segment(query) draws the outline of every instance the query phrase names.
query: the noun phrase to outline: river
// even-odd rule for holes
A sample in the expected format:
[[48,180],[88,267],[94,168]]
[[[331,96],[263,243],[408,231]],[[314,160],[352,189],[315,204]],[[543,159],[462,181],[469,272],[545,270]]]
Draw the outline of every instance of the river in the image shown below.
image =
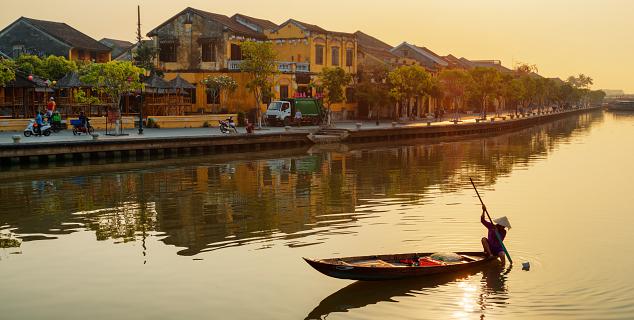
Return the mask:
[[[371,144],[226,155],[185,157],[141,162],[107,162],[19,167],[0,171],[0,289],[0,318],[8,319],[336,319],[634,319],[633,269],[634,213],[632,202],[634,115],[597,111],[570,117],[520,131],[481,138],[411,141],[400,144]],[[506,244],[516,264],[510,268],[493,267],[465,274],[405,281],[366,283],[331,279],[317,272],[300,259],[387,253],[481,250],[480,239],[487,232],[479,221],[481,206],[467,178],[474,177],[492,216],[508,215],[512,225]],[[530,262],[530,271],[522,270],[520,262]]]

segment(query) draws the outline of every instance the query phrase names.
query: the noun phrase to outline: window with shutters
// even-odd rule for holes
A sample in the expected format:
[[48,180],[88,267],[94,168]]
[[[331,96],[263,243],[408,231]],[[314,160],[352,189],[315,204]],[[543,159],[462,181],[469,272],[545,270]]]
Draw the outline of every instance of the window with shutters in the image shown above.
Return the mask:
[[346,50],[346,65],[347,67],[351,67],[353,64],[353,49],[349,48],[347,49]]
[[202,61],[205,62],[215,62],[217,61],[216,52],[216,43],[212,41],[208,42],[205,42],[201,44],[202,48]]
[[315,48],[315,63],[318,65],[323,65],[324,63],[324,46],[322,45],[316,45]]
[[332,65],[335,66],[339,66],[340,62],[339,55],[339,47],[332,47],[331,50],[331,57]]
[[177,60],[177,55],[176,51],[177,47],[176,43],[170,42],[165,42],[160,44],[159,58],[161,62],[176,62]]

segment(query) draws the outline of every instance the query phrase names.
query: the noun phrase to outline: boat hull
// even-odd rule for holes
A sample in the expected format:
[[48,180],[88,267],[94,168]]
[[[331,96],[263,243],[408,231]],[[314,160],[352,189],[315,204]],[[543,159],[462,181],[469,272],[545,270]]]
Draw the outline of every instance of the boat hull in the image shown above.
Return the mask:
[[325,275],[339,279],[369,281],[392,280],[410,278],[430,276],[442,274],[458,272],[474,268],[478,268],[497,261],[497,257],[485,257],[483,252],[458,252],[458,254],[476,258],[472,261],[460,263],[435,266],[392,266],[388,267],[380,266],[361,266],[346,262],[360,261],[373,259],[383,261],[398,261],[402,259],[410,259],[416,257],[424,257],[429,256],[433,253],[416,253],[392,255],[353,257],[347,258],[316,260],[304,258],[305,261],[315,269]]

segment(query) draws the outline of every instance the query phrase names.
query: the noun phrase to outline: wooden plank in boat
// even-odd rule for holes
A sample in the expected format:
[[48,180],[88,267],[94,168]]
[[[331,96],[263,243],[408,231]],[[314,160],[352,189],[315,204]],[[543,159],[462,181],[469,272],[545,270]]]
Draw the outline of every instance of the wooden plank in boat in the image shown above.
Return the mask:
[[396,267],[392,264],[384,261],[379,259],[380,260],[371,260],[355,262],[354,264],[355,266],[366,267]]

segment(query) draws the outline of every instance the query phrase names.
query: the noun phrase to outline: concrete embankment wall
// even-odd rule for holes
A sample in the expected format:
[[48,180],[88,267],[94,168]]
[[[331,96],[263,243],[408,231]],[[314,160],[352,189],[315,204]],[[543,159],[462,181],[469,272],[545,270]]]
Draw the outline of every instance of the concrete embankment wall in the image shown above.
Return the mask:
[[[247,135],[174,137],[166,138],[143,138],[111,140],[74,141],[50,143],[21,143],[0,145],[0,165],[5,166],[15,163],[46,162],[119,157],[123,158],[134,157],[138,159],[148,155],[157,155],[240,152],[265,149],[295,148],[312,144],[305,132],[290,132]],[[598,108],[590,108],[509,120],[500,120],[493,122],[469,123],[460,123],[455,125],[409,126],[400,126],[379,129],[365,128],[351,131],[346,143],[359,143],[366,142],[476,135],[516,130],[580,113],[596,110]]]

